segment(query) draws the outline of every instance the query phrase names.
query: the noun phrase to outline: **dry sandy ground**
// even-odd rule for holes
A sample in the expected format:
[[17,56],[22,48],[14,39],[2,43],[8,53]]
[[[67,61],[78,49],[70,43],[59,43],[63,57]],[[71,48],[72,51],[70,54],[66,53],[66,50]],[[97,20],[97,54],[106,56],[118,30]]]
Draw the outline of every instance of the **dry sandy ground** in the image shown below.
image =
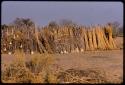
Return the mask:
[[116,44],[118,48],[123,48],[123,37],[117,37],[114,39]]
[[109,82],[114,83],[122,82],[123,80],[123,50],[115,50],[111,51],[106,51],[92,52],[76,53],[69,54],[57,55],[56,56],[57,61],[56,62],[59,66],[60,68],[61,66],[63,70],[72,69],[70,68],[78,69],[82,70],[90,68],[91,69],[98,69],[102,70],[106,73],[106,77]]
[[[119,50],[105,51],[99,51],[91,52],[93,51],[78,53],[62,54],[54,54],[55,61],[54,65],[56,65],[61,68],[61,70],[65,71],[65,70],[73,68],[74,69],[84,70],[85,69],[99,69],[105,72],[107,81],[111,83],[119,83],[123,82],[123,49]],[[2,62],[2,63],[7,62],[8,62],[8,63],[13,61],[13,59],[14,59],[12,55],[7,56],[9,55],[4,54],[1,58]],[[122,45],[123,47],[122,40],[124,39],[118,38],[116,40],[118,45]],[[53,68],[56,70],[56,67]],[[26,60],[28,60],[27,58]]]

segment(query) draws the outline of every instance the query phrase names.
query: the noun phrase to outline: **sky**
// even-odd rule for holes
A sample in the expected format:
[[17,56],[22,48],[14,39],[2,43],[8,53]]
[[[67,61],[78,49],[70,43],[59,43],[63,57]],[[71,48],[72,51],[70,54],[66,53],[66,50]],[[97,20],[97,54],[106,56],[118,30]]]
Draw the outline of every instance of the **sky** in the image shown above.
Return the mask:
[[77,23],[78,24],[86,25],[105,24],[109,22],[113,22],[116,21],[120,23],[120,25],[123,25],[123,3],[121,2],[85,2],[81,1],[77,2],[69,1],[71,2],[58,1],[60,2],[55,1],[51,2],[39,1],[28,1],[30,2],[22,1],[5,1],[3,2],[2,3],[2,21],[1,19],[2,24],[8,24],[14,21],[17,17],[20,18],[29,18],[35,22],[37,24],[35,25],[42,26],[46,25],[51,21],[57,21],[57,22],[63,19],[67,19]]

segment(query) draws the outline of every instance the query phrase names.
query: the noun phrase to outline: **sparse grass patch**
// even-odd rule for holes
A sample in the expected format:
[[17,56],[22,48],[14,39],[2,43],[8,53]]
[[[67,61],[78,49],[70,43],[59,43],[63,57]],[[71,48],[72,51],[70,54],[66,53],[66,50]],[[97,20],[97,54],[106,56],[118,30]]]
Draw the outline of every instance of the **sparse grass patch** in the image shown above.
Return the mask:
[[60,82],[67,83],[67,82],[70,83],[80,83],[93,84],[102,83],[106,83],[107,82],[105,78],[105,73],[99,70],[95,69],[96,70],[92,69],[79,70],[73,69],[69,69],[65,71],[60,73],[58,77],[60,80]]
[[[50,69],[51,67],[51,65],[54,61],[53,56],[51,56],[48,54],[37,54],[31,55],[31,60],[28,62],[25,61],[25,54],[22,52],[16,51],[14,55],[15,59],[12,63],[7,66],[6,67],[3,71],[2,69],[2,82],[4,83],[56,83],[57,81],[55,74],[54,76],[52,70]],[[47,82],[46,81],[47,79]]]

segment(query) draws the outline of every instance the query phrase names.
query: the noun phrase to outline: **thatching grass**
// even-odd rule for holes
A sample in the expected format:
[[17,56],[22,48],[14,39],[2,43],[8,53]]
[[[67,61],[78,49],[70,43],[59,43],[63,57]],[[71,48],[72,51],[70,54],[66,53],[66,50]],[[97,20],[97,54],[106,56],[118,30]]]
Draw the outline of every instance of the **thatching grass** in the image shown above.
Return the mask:
[[[16,28],[18,30],[14,30],[15,31],[12,36],[4,36],[6,35],[5,33],[1,34],[5,37],[3,38],[2,39],[2,48],[1,52],[4,53],[8,53],[12,51],[13,52],[18,49],[23,49],[22,50],[26,53],[29,53],[33,51],[41,53],[67,53],[68,50],[68,53],[73,52],[79,52],[77,51],[81,49],[83,49],[84,51],[88,51],[105,50],[112,50],[117,48],[115,44],[114,40],[112,36],[113,31],[112,30],[112,26],[109,26],[107,25],[104,27],[100,25],[88,27],[77,26],[79,27],[73,26],[73,25],[69,27],[70,26],[59,26],[58,29],[56,27],[52,27],[48,25],[44,27],[43,28],[38,30],[37,27],[31,27],[31,29],[28,29],[28,31],[25,30],[20,27]],[[18,37],[14,38],[14,35],[18,35]],[[13,44],[9,44],[10,40],[12,43]],[[20,43],[23,46],[20,48]],[[10,29],[12,29],[13,31],[14,27]],[[5,51],[4,49],[6,48],[7,50]],[[9,28],[11,27],[9,26],[8,26]],[[8,33],[11,34],[11,32]],[[76,50],[77,49],[78,47],[78,50]],[[7,27],[6,29],[8,29]],[[51,29],[53,30],[50,30]],[[21,30],[23,31],[20,31]],[[83,48],[84,46],[84,49]]]

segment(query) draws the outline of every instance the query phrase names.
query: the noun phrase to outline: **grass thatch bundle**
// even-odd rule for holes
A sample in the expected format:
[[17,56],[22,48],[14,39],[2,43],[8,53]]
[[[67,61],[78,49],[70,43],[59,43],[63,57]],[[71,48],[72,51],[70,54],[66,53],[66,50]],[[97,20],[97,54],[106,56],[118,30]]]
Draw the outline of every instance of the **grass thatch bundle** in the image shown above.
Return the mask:
[[[108,25],[104,27],[105,26],[98,26],[100,25],[88,27],[82,26],[76,26],[72,25],[68,26],[67,25],[65,26],[56,26],[52,27],[50,26],[46,26],[40,29],[39,29],[35,27],[34,26],[29,28],[29,29],[25,27],[9,26],[4,26],[4,28],[2,30],[2,37],[3,35],[2,41],[2,45],[1,43],[2,49],[2,53],[7,53],[11,51],[13,54],[15,50],[20,49],[18,50],[22,50],[26,53],[30,53],[33,54],[34,52],[45,53],[64,53],[77,52],[82,51],[80,52],[91,50],[91,51],[98,50],[116,49],[117,48],[114,41],[112,37],[112,26]],[[12,42],[11,43],[11,44],[8,43]],[[27,29],[24,29],[25,28]]]

